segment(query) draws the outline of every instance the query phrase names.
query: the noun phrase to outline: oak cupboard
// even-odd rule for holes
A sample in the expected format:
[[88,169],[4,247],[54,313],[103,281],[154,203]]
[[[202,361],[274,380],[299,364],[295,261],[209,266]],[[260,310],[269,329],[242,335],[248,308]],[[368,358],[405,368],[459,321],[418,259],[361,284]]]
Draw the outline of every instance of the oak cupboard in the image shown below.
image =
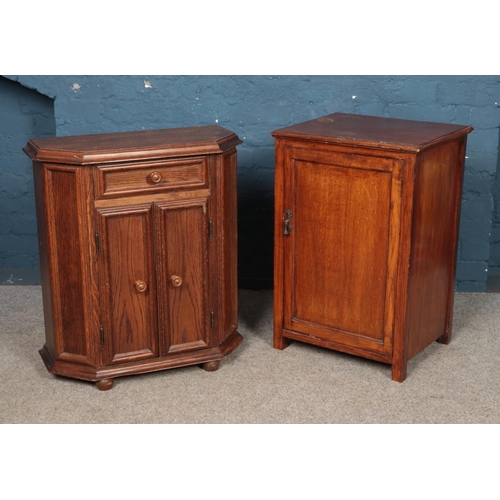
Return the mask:
[[210,371],[217,370],[220,360],[233,351],[243,339],[237,331],[237,248],[236,194],[237,146],[242,142],[234,133],[219,126],[201,126],[184,128],[36,139],[31,139],[23,150],[33,160],[46,339],[41,355],[49,371],[53,374],[96,382],[100,390],[110,389],[116,377],[196,364]]
[[433,342],[450,343],[451,335],[458,232],[467,134],[474,130],[468,126],[336,113],[274,131],[276,168],[275,177],[274,348],[285,349],[292,339],[372,359],[392,365],[392,379],[401,382],[407,377],[407,361]]

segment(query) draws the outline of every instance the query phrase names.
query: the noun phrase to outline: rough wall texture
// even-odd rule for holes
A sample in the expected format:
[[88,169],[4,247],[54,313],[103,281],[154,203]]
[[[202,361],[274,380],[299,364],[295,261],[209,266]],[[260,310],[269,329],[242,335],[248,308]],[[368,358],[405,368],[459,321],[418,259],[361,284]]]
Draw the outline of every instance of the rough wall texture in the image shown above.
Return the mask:
[[31,268],[39,266],[36,220],[31,160],[22,152],[27,137],[55,135],[55,128],[53,100],[7,79],[0,77],[0,268]]
[[[484,291],[487,274],[492,224],[494,184],[498,158],[500,111],[500,79],[492,76],[241,76],[12,76],[8,78],[53,99],[57,135],[65,135],[211,124],[217,123],[236,132],[245,142],[239,149],[239,274],[241,287],[272,287],[274,145],[270,132],[275,129],[337,111],[372,115],[473,125],[475,130],[469,135],[461,222],[457,287],[458,291]],[[25,194],[27,204],[34,207],[28,190]],[[3,193],[11,193],[13,187],[6,185]],[[9,228],[13,235],[18,230]]]
[[[490,244],[489,267],[488,272],[490,276],[500,276],[500,149],[499,151],[496,174],[492,192],[493,200],[494,204],[492,216],[492,223]],[[499,138],[499,145],[500,143],[500,136]]]

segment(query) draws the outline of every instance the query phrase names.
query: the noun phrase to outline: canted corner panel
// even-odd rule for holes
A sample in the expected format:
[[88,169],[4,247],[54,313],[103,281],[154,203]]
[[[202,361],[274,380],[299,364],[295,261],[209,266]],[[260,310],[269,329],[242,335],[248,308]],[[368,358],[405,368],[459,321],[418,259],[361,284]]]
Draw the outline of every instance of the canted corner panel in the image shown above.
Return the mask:
[[213,320],[208,307],[208,249],[207,240],[208,236],[207,199],[203,198],[184,203],[156,204],[157,216],[157,254],[162,256],[157,262],[159,320],[160,336],[163,340],[162,355],[183,351],[195,350],[209,346],[210,340],[209,332]]
[[45,183],[45,190],[44,194],[46,206],[48,254],[51,280],[54,336],[56,353],[54,353],[56,360],[62,360],[79,364],[92,364],[88,326],[85,311],[86,287],[86,276],[84,263],[85,255],[85,223],[80,221],[79,213],[83,198],[87,197],[88,193],[82,193],[84,181],[80,169],[73,167],[44,165]]
[[322,337],[335,342],[348,342],[357,347],[385,353],[391,353],[399,236],[399,218],[401,194],[401,161],[390,160],[384,165],[372,168],[371,157],[358,157],[354,160],[330,154],[323,155],[314,152],[313,156],[294,158],[286,181],[288,198],[284,204],[292,210],[290,235],[285,237],[285,309],[284,328],[306,334]]
[[222,285],[219,289],[219,293],[224,296],[224,301],[223,318],[224,324],[222,341],[230,335],[236,330],[238,322],[238,311],[237,254],[237,153],[235,151],[224,156],[223,184],[223,210],[221,215],[218,220],[222,226],[222,247],[219,252],[222,256],[223,281]]
[[102,263],[101,289],[102,293],[103,339],[109,363],[124,363],[158,356],[158,337],[156,315],[156,282],[154,268],[154,254],[152,242],[152,204],[121,206],[98,210],[100,233],[100,248]]

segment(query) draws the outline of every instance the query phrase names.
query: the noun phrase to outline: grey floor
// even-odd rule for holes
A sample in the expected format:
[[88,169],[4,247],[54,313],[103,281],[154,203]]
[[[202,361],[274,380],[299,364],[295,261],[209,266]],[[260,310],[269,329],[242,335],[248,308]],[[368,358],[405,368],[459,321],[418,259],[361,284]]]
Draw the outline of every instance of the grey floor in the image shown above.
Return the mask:
[[272,348],[272,291],[241,290],[239,294],[239,330],[246,340],[221,365],[219,371],[208,373],[195,366],[148,374],[118,378],[112,391],[101,392],[91,383],[53,376],[47,372],[38,353],[44,342],[41,290],[40,286],[0,286],[0,343],[2,350],[0,397],[0,423],[82,423],[273,424],[412,423],[471,424],[500,423],[500,293],[456,293],[453,341],[447,346],[434,343],[410,361],[407,380],[401,384],[392,381],[390,366],[297,342],[282,352]]
[[[399,498],[498,498],[497,478],[500,412],[500,293],[456,293],[453,338],[448,347],[434,343],[410,361],[407,381],[401,384],[392,381],[390,366],[296,342],[283,351],[272,349],[272,291],[239,291],[239,329],[246,341],[222,363],[219,371],[208,373],[195,366],[117,379],[112,391],[99,392],[94,384],[50,375],[38,355],[44,336],[40,286],[12,286],[0,286],[0,380],[0,419],[1,427],[3,487],[9,498],[54,498],[70,495],[72,499],[153,497],[229,499],[244,498],[330,499]],[[331,424],[497,424],[493,425],[336,425]],[[178,424],[170,425],[65,425],[61,424]],[[37,424],[60,424],[41,428]]]

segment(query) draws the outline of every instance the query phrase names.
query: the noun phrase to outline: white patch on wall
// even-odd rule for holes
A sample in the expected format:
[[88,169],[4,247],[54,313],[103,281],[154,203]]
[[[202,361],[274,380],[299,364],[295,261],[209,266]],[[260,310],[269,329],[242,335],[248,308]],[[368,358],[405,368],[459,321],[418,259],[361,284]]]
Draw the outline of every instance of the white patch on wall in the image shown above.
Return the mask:
[[144,83],[145,88],[152,88],[152,85],[150,81],[145,80]]
[[79,84],[75,83],[74,83],[72,87],[72,90],[76,92],[76,91],[80,90],[81,86]]

